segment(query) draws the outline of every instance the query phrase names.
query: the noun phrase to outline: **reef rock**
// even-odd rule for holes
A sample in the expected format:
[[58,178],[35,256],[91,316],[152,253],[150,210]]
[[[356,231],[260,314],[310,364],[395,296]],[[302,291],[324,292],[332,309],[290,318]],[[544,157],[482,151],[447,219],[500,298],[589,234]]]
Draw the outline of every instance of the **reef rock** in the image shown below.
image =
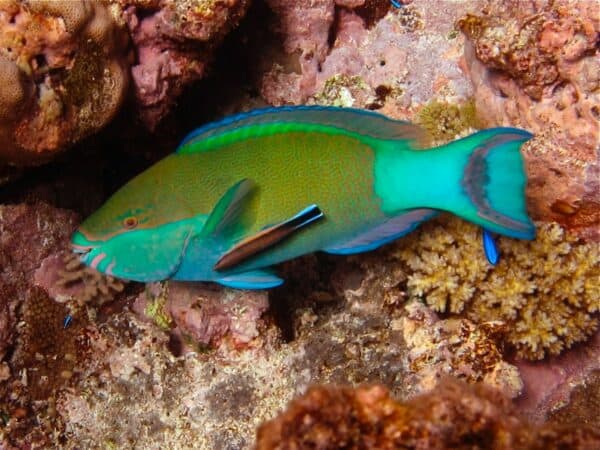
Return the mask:
[[563,448],[592,449],[600,445],[600,433],[592,428],[554,426],[534,427],[521,420],[507,398],[488,388],[470,386],[447,379],[434,390],[402,403],[393,400],[385,387],[378,385],[355,388],[331,386],[313,387],[304,395],[290,403],[287,410],[271,421],[260,426],[257,436],[256,450],[278,450],[307,448],[334,449],[348,448],[379,449],[417,448],[422,449],[467,448],[487,448],[512,450],[559,449]]
[[540,135],[524,147],[530,184],[529,193],[531,211],[536,218],[557,221],[568,227],[596,240],[600,239],[597,226],[600,221],[600,211],[598,197],[600,193],[600,175],[598,143],[600,139],[600,60],[597,53],[597,46],[600,30],[600,3],[586,0],[536,1],[505,1],[487,0],[484,15],[467,15],[457,23],[468,38],[465,54],[467,67],[474,86],[476,105],[479,116],[487,126],[505,125],[522,127]]
[[470,84],[459,67],[463,41],[453,28],[453,22],[466,12],[476,1],[447,4],[443,2],[432,9],[430,2],[416,0],[401,8],[394,8],[389,1],[353,2],[328,0],[292,2],[269,0],[269,4],[278,16],[277,30],[284,38],[284,50],[298,63],[284,65],[277,63],[264,75],[261,90],[262,95],[269,103],[277,105],[289,103],[313,103],[360,107],[376,110],[398,118],[411,118],[414,111],[434,95],[455,100],[466,100],[471,94]]
[[162,328],[170,331],[177,340],[189,350],[199,347],[204,349],[230,346],[239,349],[249,345],[253,339],[259,336],[259,330],[264,330],[266,325],[261,317],[268,308],[268,294],[264,291],[247,291],[224,289],[218,286],[204,283],[167,282],[148,285],[145,291],[137,299],[134,305],[134,310],[151,319]]
[[224,1],[204,0],[112,0],[124,9],[124,14],[137,54],[137,60],[131,69],[137,103],[141,120],[152,130],[171,108],[186,86],[204,76],[208,65],[212,61],[214,49],[228,32],[237,25],[249,6],[250,0],[228,0]]
[[129,73],[127,36],[112,9],[103,3],[79,0],[57,1],[34,0],[26,2],[12,1],[0,2],[0,83],[2,87],[0,94],[0,164],[33,165],[48,161],[57,153],[106,125],[118,111],[127,91]]

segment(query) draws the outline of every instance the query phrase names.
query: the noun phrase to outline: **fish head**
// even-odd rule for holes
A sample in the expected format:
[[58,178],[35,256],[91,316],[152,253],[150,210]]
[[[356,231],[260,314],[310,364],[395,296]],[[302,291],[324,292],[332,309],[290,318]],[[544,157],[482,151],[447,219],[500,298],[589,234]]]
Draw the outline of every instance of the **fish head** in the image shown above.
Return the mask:
[[167,203],[171,208],[179,203],[174,200],[170,202],[159,201],[160,197],[154,191],[159,188],[139,183],[135,178],[119,190],[102,206],[85,220],[74,234],[71,241],[74,252],[81,254],[80,258],[83,263],[105,274],[128,280],[147,282],[168,279],[178,268],[192,231],[192,226],[181,212],[168,212],[160,203]]

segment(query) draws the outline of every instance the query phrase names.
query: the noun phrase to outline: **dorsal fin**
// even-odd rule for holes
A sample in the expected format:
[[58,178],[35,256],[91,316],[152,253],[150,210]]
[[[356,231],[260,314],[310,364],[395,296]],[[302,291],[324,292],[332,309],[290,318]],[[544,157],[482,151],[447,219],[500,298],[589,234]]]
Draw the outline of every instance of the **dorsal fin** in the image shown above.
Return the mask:
[[207,124],[193,131],[184,138],[177,149],[177,153],[191,153],[203,150],[196,148],[194,144],[210,138],[217,137],[245,127],[260,125],[289,124],[299,126],[321,126],[335,128],[360,135],[385,140],[405,140],[414,142],[414,147],[418,148],[426,142],[426,133],[420,126],[403,121],[393,120],[381,114],[370,111],[352,108],[331,107],[314,105],[288,106],[258,109],[224,118],[220,121]]

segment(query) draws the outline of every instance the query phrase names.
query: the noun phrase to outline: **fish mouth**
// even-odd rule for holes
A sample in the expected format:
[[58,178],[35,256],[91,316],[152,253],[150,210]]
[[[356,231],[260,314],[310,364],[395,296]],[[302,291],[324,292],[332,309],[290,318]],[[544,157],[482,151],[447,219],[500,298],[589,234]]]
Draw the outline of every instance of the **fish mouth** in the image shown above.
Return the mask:
[[75,253],[79,254],[84,255],[88,253],[94,248],[96,247],[92,246],[84,246],[76,244],[71,244],[72,251]]
[[99,244],[94,244],[87,239],[84,234],[80,231],[76,231],[72,237],[71,242],[71,247],[73,252],[79,255],[81,260],[84,261],[90,254],[94,249],[99,247]]

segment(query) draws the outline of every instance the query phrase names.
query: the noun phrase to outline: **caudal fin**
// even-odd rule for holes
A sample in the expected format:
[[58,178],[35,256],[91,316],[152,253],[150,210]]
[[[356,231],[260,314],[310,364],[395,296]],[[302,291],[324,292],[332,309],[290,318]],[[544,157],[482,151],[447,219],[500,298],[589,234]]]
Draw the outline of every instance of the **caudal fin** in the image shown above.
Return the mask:
[[465,154],[467,156],[460,182],[463,201],[456,211],[453,207],[452,212],[493,232],[521,239],[533,239],[535,235],[535,228],[527,213],[525,195],[525,189],[527,180],[520,148],[522,144],[531,138],[532,134],[520,129],[510,128],[494,128],[481,131],[463,139],[449,144],[449,150]]

